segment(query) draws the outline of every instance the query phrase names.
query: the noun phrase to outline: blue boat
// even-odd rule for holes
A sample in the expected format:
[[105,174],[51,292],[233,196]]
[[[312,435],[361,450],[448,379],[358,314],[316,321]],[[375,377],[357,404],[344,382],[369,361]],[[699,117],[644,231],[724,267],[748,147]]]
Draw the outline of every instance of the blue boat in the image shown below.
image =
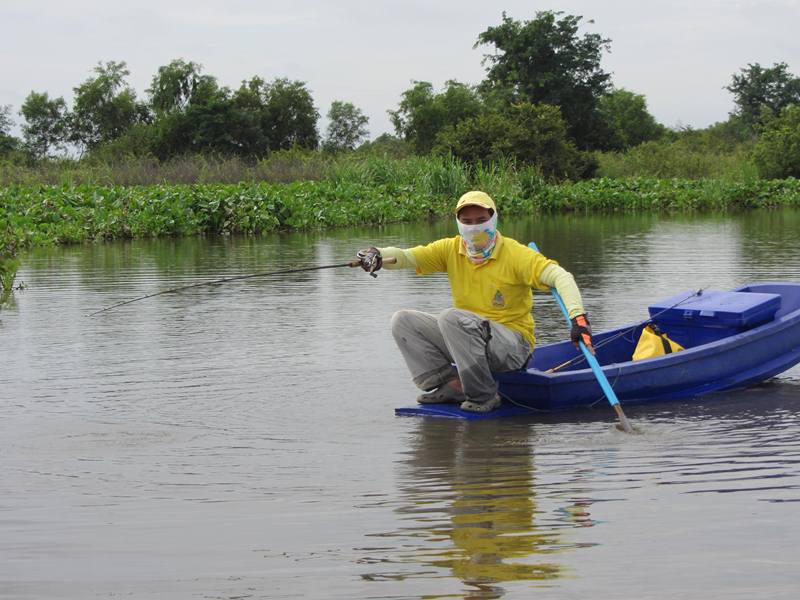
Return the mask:
[[[618,398],[624,405],[700,397],[709,393],[748,387],[774,376],[800,363],[800,283],[763,282],[750,284],[731,291],[685,292],[649,305],[649,320],[593,335],[597,359]],[[525,370],[496,374],[504,404],[498,410],[483,414],[463,412],[454,404],[439,404],[398,408],[396,414],[473,419],[520,415],[538,411],[555,411],[587,407],[607,402],[594,374],[570,341],[537,346]],[[686,349],[646,360],[633,361],[632,356],[643,329],[648,322],[654,322],[660,330]]]

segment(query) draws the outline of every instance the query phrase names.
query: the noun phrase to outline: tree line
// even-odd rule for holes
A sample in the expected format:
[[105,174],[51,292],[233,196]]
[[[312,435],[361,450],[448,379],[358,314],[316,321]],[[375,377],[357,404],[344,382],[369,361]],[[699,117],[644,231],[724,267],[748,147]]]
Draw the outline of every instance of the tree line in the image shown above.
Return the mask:
[[[124,61],[97,64],[90,78],[74,88],[74,99],[71,109],[62,97],[51,98],[47,92],[31,91],[19,111],[25,120],[22,126],[23,140],[18,145],[37,159],[48,158],[72,145],[82,155],[101,152],[115,156],[150,154],[162,159],[188,153],[212,153],[255,157],[263,156],[272,151],[294,147],[314,149],[320,144],[317,122],[319,115],[310,92],[303,82],[280,78],[268,82],[257,76],[245,81],[235,90],[220,85],[215,77],[204,74],[199,63],[177,59],[160,68],[153,77],[145,100],[140,100],[125,78],[130,74]],[[352,147],[365,137],[367,119],[351,102],[334,101],[328,114],[331,122],[325,144],[337,148]],[[6,124],[11,121],[5,110]]]
[[[580,33],[582,17],[544,10],[529,21],[516,21],[503,13],[501,22],[479,34],[474,47],[488,47],[484,57],[485,77],[477,86],[450,80],[438,92],[430,82],[416,81],[402,94],[398,107],[388,111],[396,133],[366,143],[368,119],[353,103],[336,100],[327,113],[329,124],[323,138],[318,131],[319,112],[305,83],[282,78],[267,81],[255,75],[235,89],[223,86],[196,63],[178,58],[157,70],[142,100],[127,82],[129,72],[124,62],[99,63],[89,78],[74,88],[72,107],[61,97],[50,97],[47,92],[30,92],[18,113],[23,117],[22,140],[11,137],[12,116],[10,107],[0,107],[0,155],[17,152],[37,161],[61,154],[69,146],[82,155],[116,158],[147,155],[163,160],[186,154],[209,154],[257,159],[287,148],[338,151],[361,147],[379,149],[399,145],[416,154],[449,154],[469,163],[512,159],[520,164],[535,165],[547,176],[559,179],[591,178],[597,166],[596,152],[623,152],[644,143],[674,135],[648,112],[645,96],[614,86],[610,75],[601,68],[601,60],[612,41],[596,33]],[[775,177],[800,176],[800,81],[783,62],[766,68],[756,63],[739,70],[726,88],[734,96],[734,109],[727,120],[710,128],[718,136],[739,143],[754,143],[753,158],[763,172]]]

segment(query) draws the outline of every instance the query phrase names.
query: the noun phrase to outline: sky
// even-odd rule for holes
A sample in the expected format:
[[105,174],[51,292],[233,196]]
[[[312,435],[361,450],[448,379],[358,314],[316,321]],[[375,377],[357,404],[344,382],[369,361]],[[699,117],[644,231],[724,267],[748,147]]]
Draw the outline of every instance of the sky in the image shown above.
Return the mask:
[[602,69],[611,73],[614,85],[645,95],[650,112],[665,126],[701,128],[726,119],[734,104],[726,87],[734,74],[752,62],[766,66],[785,61],[793,73],[800,74],[800,0],[582,0],[553,2],[446,0],[280,0],[193,0],[116,2],[89,0],[0,0],[0,106],[10,105],[18,125],[22,118],[16,113],[31,90],[72,100],[73,88],[90,77],[97,62],[125,61],[131,73],[128,81],[142,99],[157,68],[177,58],[193,61],[232,89],[256,75],[270,81],[278,76],[305,82],[322,116],[319,127],[324,134],[325,116],[333,100],[350,101],[368,116],[371,138],[393,130],[386,111],[396,109],[403,93],[416,81],[430,81],[438,91],[449,78],[476,85],[486,74],[481,60],[491,47],[472,48],[480,32],[501,22],[503,11],[516,21],[532,20],[538,11],[553,10],[584,17],[581,33],[598,33],[611,40],[610,52],[603,55]]

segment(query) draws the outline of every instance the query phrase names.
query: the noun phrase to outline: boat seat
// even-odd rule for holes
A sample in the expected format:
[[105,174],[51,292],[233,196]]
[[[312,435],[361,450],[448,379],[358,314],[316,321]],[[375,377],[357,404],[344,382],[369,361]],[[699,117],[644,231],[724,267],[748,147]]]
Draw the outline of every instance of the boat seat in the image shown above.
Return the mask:
[[719,340],[748,330],[773,320],[781,305],[781,295],[769,293],[718,291],[705,291],[698,295],[691,290],[665,299],[647,307],[651,318],[664,333],[686,348],[692,347]]

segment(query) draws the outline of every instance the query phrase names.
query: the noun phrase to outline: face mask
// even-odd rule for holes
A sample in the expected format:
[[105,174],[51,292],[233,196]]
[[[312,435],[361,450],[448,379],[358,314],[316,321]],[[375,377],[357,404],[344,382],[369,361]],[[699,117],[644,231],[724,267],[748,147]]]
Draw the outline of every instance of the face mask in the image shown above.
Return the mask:
[[490,256],[495,244],[497,237],[497,213],[494,213],[489,220],[483,223],[470,225],[464,224],[457,220],[458,231],[461,236],[468,256],[471,261],[476,264],[483,262]]

